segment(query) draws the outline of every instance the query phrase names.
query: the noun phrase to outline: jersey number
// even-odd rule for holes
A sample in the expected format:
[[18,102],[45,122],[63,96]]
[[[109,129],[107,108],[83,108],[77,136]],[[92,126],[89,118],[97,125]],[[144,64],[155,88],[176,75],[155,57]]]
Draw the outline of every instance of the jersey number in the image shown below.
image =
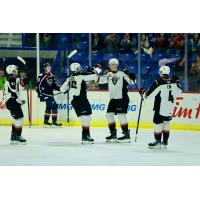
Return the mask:
[[168,101],[172,101],[170,102],[174,103],[174,98],[172,94],[172,92],[173,91],[169,90],[169,94]]
[[71,81],[70,84],[70,88],[74,88],[77,89],[77,82],[75,81]]

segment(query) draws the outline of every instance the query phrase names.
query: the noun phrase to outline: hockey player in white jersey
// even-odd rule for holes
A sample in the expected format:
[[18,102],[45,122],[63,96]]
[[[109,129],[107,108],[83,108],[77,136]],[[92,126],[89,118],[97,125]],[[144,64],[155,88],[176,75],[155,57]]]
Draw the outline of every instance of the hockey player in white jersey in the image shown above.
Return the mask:
[[145,96],[146,99],[153,98],[155,98],[153,111],[154,110],[155,111],[153,120],[154,124],[154,132],[155,142],[149,143],[148,146],[150,148],[161,148],[161,144],[164,148],[167,148],[169,135],[170,133],[170,122],[172,119],[172,114],[176,98],[182,91],[180,84],[178,80],[178,77],[173,76],[170,80],[170,68],[167,66],[161,66],[159,70],[160,78],[160,79],[154,81],[151,87],[146,91]]
[[15,65],[8,65],[6,68],[7,75],[7,79],[4,85],[3,97],[3,101],[10,112],[11,115],[13,119],[11,135],[11,140],[10,138],[11,144],[24,144],[26,143],[26,139],[25,139],[20,135],[22,135],[22,131],[23,117],[24,117],[23,112],[21,106],[26,103],[24,102],[26,101],[21,98],[21,93],[24,86],[25,86],[24,83],[22,83],[18,77],[18,67]]
[[[110,96],[110,100],[109,102],[106,116],[110,132],[110,136],[106,137],[106,141],[109,142],[130,142],[130,131],[128,127],[128,122],[126,116],[128,108],[129,100],[128,94],[128,90],[127,86],[134,83],[135,79],[135,74],[133,73],[126,74],[122,71],[119,70],[119,63],[118,59],[114,58],[113,58],[109,60],[109,67],[110,71],[105,75],[104,76],[100,76],[99,80],[99,84],[103,84],[108,83],[108,85]],[[121,127],[123,136],[117,138],[117,134],[116,123],[113,115],[117,115],[120,122]]]
[[80,118],[82,125],[82,144],[93,143],[94,143],[94,139],[91,138],[90,133],[90,126],[92,110],[91,111],[91,106],[87,98],[87,93],[86,82],[89,81],[95,80],[96,82],[98,79],[98,74],[101,70],[100,68],[96,68],[93,73],[83,73],[81,69],[81,65],[78,63],[73,63],[70,65],[70,69],[73,73],[64,83],[59,90],[64,93],[68,91],[69,91],[69,96],[73,97],[71,103],[75,111],[77,116]]

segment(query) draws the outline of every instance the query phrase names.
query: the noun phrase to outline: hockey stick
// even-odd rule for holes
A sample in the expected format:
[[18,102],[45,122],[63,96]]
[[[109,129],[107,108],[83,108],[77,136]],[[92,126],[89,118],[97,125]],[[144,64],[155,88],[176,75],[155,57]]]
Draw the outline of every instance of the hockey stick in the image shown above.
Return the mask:
[[[74,50],[70,53],[68,54],[67,59],[68,74],[68,77],[70,73],[69,68],[69,63],[70,59],[78,52],[76,49]],[[69,98],[70,98],[69,94],[69,90],[66,92],[64,93],[67,93],[67,106],[68,104],[67,109],[67,121],[69,124],[69,113],[70,115],[69,110]]]
[[[140,94],[141,96],[140,106],[139,111],[137,123],[136,132],[135,138],[135,142],[137,142],[137,138],[139,126],[141,113],[142,107],[142,106],[144,99],[142,94]],[[150,66],[145,75],[147,76],[150,72],[152,68]],[[151,56],[150,54],[150,58],[149,63],[150,65]],[[146,79],[144,82],[144,87],[145,85],[145,83]]]
[[[27,99],[28,113],[29,124],[29,128],[31,128],[31,122],[30,109],[30,103],[29,99],[30,101],[29,96],[29,90],[28,86],[26,87],[27,91]],[[18,56],[17,55],[17,59],[22,62],[24,66],[26,66],[26,62],[22,57]]]
[[65,94],[69,93],[69,90],[65,92],[60,92],[53,95],[55,96],[61,94]]

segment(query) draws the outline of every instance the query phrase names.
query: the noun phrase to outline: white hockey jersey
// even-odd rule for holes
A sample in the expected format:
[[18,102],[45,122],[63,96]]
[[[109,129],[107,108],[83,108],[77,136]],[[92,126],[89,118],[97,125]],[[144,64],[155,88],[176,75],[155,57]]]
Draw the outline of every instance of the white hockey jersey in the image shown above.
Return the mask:
[[84,98],[87,94],[86,82],[89,81],[93,81],[91,80],[97,81],[98,79],[98,74],[94,73],[95,74],[81,74],[73,75],[66,79],[66,80],[60,88],[60,91],[64,93],[67,91],[69,91],[69,95],[73,97],[76,96],[84,96]]
[[172,114],[176,98],[182,91],[180,84],[178,82],[170,80],[165,80],[159,79],[161,80],[155,80],[152,85],[147,91],[145,95],[146,100],[147,99],[151,98],[155,98],[154,104],[154,108],[153,110],[160,114],[162,116],[169,117],[167,116],[172,116]]
[[130,79],[128,75],[121,71],[117,71],[116,73],[110,72],[109,72],[105,75],[99,77],[99,84],[104,84],[108,83],[108,87],[110,95],[110,99],[118,99],[127,98],[128,96],[128,85],[134,83],[134,81]]
[[18,101],[22,100],[21,99],[21,93],[23,89],[23,88],[20,83],[20,79],[12,75],[9,75],[4,85],[3,96],[2,100],[4,101],[2,102],[6,102],[9,98],[14,98]]

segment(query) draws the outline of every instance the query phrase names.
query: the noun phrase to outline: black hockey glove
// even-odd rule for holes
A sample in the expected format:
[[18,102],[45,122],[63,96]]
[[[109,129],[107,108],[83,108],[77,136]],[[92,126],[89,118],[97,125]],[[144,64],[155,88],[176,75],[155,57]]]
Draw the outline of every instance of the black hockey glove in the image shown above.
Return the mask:
[[129,73],[129,78],[134,81],[135,81],[136,77],[137,76],[133,73]]
[[173,75],[172,78],[173,81],[179,82],[179,77],[175,75]]
[[43,102],[48,99],[48,97],[42,94],[41,94],[38,96],[40,100],[40,102]]

